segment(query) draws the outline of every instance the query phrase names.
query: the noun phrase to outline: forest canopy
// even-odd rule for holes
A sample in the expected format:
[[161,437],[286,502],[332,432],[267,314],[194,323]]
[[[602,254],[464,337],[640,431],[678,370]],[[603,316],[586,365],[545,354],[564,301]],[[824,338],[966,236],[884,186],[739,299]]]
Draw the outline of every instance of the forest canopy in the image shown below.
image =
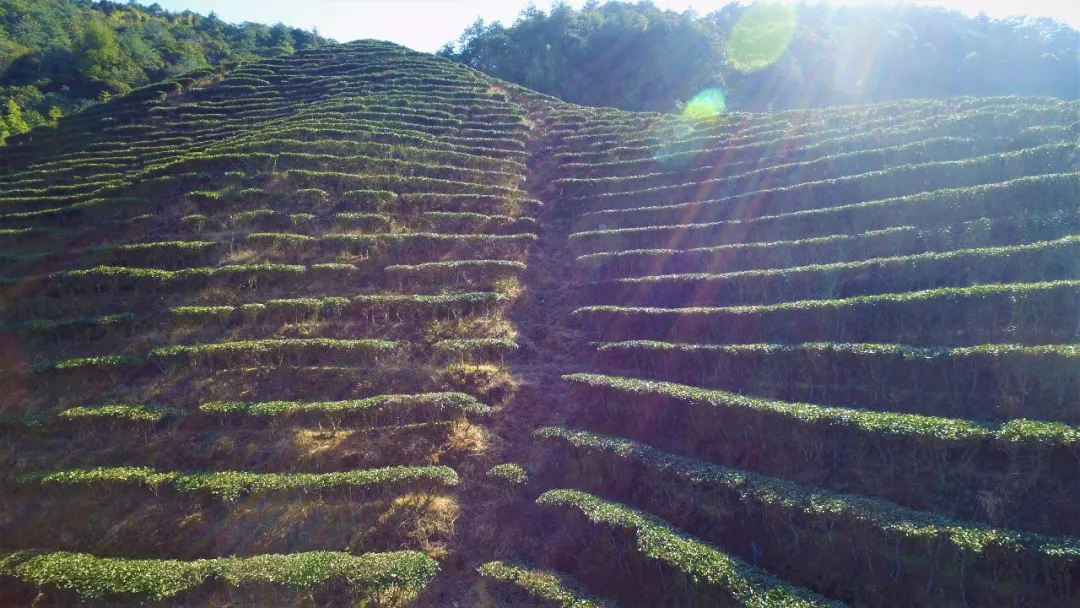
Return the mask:
[[135,3],[80,0],[3,0],[0,4],[0,116],[0,136],[55,121],[57,116],[74,112],[101,99],[190,70],[215,66],[227,61],[240,61],[285,54],[330,43],[317,34],[279,24],[271,26],[255,23],[229,24],[212,14],[204,16],[188,11],[175,13],[164,10],[157,4],[146,6]]
[[728,108],[747,110],[787,109],[902,99],[972,95],[1039,95],[1073,99],[1080,97],[1080,32],[1051,19],[969,17],[943,8],[908,5],[831,6],[826,4],[730,4],[706,15],[661,10],[650,2],[591,2],[578,10],[562,2],[547,12],[531,7],[523,11],[511,26],[479,20],[438,53],[495,76],[572,102],[634,110],[668,111],[710,87],[723,90]]

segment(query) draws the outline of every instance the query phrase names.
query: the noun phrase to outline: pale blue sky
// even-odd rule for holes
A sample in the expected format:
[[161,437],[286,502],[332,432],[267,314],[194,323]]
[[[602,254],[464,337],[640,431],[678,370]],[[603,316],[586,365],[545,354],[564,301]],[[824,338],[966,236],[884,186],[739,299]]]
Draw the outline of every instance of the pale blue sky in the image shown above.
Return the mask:
[[[489,22],[498,20],[509,25],[529,2],[524,0],[183,0],[156,0],[162,7],[175,11],[187,9],[204,14],[214,11],[221,19],[231,22],[251,21],[271,24],[279,22],[306,29],[316,27],[321,34],[343,42],[357,39],[372,38],[394,41],[420,51],[433,52],[446,42],[454,39],[479,16]],[[1080,0],[917,0],[916,3],[943,6],[972,15],[982,11],[995,18],[1022,14],[1054,17],[1080,30]],[[726,4],[729,0],[654,0],[655,5],[680,11],[691,8],[705,14]],[[539,0],[534,4],[545,9],[551,5],[550,0]],[[860,0],[833,0],[833,3],[857,4]],[[572,5],[579,6],[586,0],[572,0]],[[146,5],[154,0],[141,0]]]

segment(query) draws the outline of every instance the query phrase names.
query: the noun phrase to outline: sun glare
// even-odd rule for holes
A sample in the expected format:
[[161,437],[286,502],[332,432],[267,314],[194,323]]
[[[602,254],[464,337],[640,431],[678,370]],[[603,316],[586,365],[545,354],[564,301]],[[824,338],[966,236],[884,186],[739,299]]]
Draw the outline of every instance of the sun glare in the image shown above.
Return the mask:
[[728,59],[735,68],[743,72],[754,72],[764,69],[779,59],[795,35],[797,20],[797,11],[795,5],[775,3],[756,3],[749,7],[735,25],[727,44]]

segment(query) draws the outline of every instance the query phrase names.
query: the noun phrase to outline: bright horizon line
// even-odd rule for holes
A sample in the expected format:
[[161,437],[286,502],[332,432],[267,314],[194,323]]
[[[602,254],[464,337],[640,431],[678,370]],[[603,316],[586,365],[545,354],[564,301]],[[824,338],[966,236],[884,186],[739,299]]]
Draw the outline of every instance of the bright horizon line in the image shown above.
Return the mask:
[[[277,23],[307,30],[316,29],[322,35],[340,42],[368,39],[388,40],[422,52],[434,52],[448,42],[452,42],[479,17],[489,23],[497,21],[509,26],[530,2],[519,0],[309,0],[299,3],[294,0],[265,0],[256,5],[240,0],[157,0],[161,7],[174,12],[187,10],[204,15],[214,12],[222,20],[233,23],[254,22],[271,25]],[[826,3],[838,6],[911,4],[940,7],[973,16],[981,12],[994,19],[1013,17],[1048,17],[1080,30],[1080,2],[1071,7],[1061,0],[1028,0],[1022,4],[1007,0],[912,0],[901,2],[894,0],[832,0]],[[680,12],[690,9],[704,15],[732,2],[725,0],[652,0],[657,7]],[[549,11],[552,1],[535,2],[541,10]],[[571,0],[570,5],[581,7],[585,0]],[[821,4],[824,0],[811,0],[808,4]],[[796,0],[779,0],[790,4]]]

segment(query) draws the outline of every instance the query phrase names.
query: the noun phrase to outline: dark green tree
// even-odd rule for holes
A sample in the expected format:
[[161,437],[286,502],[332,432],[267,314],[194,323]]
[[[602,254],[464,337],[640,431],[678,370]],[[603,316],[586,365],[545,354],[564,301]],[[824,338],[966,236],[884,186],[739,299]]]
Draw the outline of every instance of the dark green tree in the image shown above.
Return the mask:
[[47,116],[54,105],[67,114],[108,97],[192,69],[216,65],[229,60],[243,61],[320,46],[328,41],[314,33],[278,25],[271,27],[258,23],[227,24],[212,14],[205,17],[189,11],[172,13],[155,4],[146,7],[135,2],[72,0],[0,0],[0,99],[14,99],[22,109],[24,121],[32,126],[49,123]]
[[91,76],[104,79],[116,75],[122,68],[125,58],[116,35],[114,31],[102,22],[92,21],[85,25],[83,30],[73,49],[76,69]]
[[611,2],[603,5],[593,2],[578,10],[565,3],[556,4],[549,13],[532,7],[525,9],[511,27],[479,20],[472,24],[455,43],[445,45],[439,54],[501,78],[571,101],[591,105],[612,105],[633,110],[667,110],[678,100],[688,98],[701,90],[721,83],[724,58],[721,42],[710,27],[695,14],[661,10],[650,2],[629,3]]

